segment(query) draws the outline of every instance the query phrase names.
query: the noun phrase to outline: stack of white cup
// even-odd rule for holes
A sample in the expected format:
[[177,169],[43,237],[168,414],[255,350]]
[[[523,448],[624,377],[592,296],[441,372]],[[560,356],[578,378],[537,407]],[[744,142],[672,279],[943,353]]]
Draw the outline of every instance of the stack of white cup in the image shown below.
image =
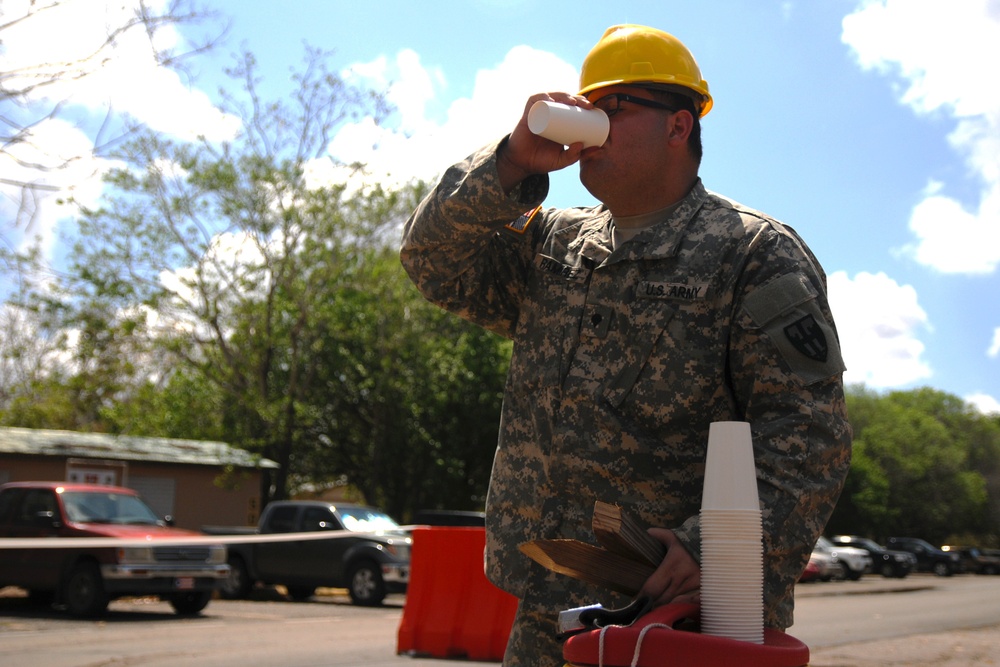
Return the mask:
[[763,560],[762,527],[750,426],[747,422],[714,422],[710,426],[701,513],[702,558],[701,563],[701,632],[704,634],[763,644]]

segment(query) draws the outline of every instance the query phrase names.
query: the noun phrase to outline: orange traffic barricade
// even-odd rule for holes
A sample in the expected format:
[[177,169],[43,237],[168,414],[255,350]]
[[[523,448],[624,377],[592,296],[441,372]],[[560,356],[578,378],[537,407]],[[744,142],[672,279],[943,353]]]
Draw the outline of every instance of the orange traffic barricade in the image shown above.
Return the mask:
[[495,587],[484,575],[483,558],[485,543],[485,529],[480,527],[422,527],[414,529],[412,534],[411,569],[405,605],[397,636],[397,653],[440,658],[463,658],[479,661],[501,661],[517,609],[517,598]]

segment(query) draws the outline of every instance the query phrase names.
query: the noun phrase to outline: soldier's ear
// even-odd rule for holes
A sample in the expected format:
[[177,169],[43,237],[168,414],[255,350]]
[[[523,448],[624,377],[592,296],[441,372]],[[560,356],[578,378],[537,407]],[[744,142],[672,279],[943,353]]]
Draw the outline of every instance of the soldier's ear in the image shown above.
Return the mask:
[[671,146],[682,146],[686,144],[694,126],[694,118],[690,111],[682,109],[667,116],[668,128],[668,141]]

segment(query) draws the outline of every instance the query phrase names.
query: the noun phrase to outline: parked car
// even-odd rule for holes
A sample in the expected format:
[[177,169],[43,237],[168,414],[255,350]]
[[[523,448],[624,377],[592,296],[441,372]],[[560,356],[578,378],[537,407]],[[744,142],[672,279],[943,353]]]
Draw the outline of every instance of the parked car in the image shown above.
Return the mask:
[[820,578],[820,568],[818,563],[811,557],[798,580],[801,583],[806,583],[815,581]]
[[982,574],[1000,574],[1000,556],[990,554],[976,547],[949,545],[945,545],[940,548],[946,552],[959,555],[959,572]]
[[840,561],[827,552],[819,549],[814,548],[811,554],[807,568],[813,578],[821,581],[842,580],[846,578],[846,566]]
[[870,572],[872,567],[872,558],[866,550],[848,546],[839,546],[834,544],[826,538],[821,535],[813,550],[828,554],[835,560],[843,564],[845,578],[852,580],[858,580],[866,572]]
[[[31,598],[64,606],[74,616],[94,616],[103,613],[111,600],[121,596],[154,595],[170,603],[179,615],[192,615],[201,612],[229,575],[226,548],[221,544],[184,544],[199,534],[170,526],[143,502],[135,490],[120,487],[62,482],[13,482],[0,486],[0,537],[50,539],[61,548],[21,547],[0,550],[0,588],[11,585],[27,589]],[[93,546],[78,538],[122,539],[122,545]]]
[[830,539],[836,546],[860,548],[868,552],[872,560],[872,571],[888,578],[903,578],[916,568],[916,557],[909,552],[889,550],[870,539],[858,536],[848,535],[835,535]]
[[939,576],[951,576],[959,570],[959,558],[958,554],[946,552],[933,546],[925,540],[911,537],[889,537],[886,543],[887,548],[911,552],[917,559],[917,572],[932,572]]
[[[203,526],[205,533],[219,536],[228,546],[230,574],[220,593],[223,598],[237,599],[246,597],[256,583],[284,586],[293,600],[306,600],[313,595],[317,587],[346,588],[354,605],[379,606],[388,593],[406,593],[409,576],[411,539],[391,517],[372,507],[320,501],[274,501],[266,506],[259,520],[257,529],[242,527]],[[242,537],[248,534],[268,536],[267,540],[227,540],[224,536]],[[281,534],[288,534],[288,539],[281,539]]]

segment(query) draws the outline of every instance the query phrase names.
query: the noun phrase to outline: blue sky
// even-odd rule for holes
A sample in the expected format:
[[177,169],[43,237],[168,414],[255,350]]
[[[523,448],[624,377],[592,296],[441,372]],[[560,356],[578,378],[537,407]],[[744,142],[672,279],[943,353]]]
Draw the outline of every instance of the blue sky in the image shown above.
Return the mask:
[[[334,50],[334,63],[350,80],[385,91],[398,109],[381,128],[364,122],[343,127],[329,147],[335,157],[366,162],[375,176],[387,183],[432,177],[476,147],[511,130],[531,92],[575,89],[579,63],[608,26],[620,23],[645,23],[675,34],[693,51],[716,103],[703,122],[705,153],[701,174],[707,187],[787,222],[804,237],[824,265],[848,366],[847,380],[881,390],[929,386],[964,397],[986,411],[1000,411],[1000,95],[992,73],[1000,59],[1000,4],[995,0],[829,0],[823,1],[727,0],[596,3],[555,0],[474,0],[431,2],[381,2],[216,0],[205,3],[231,22],[225,44],[196,63],[194,84],[166,74],[140,74],[140,57],[106,65],[110,75],[74,92],[78,107],[96,111],[109,100],[151,126],[182,137],[198,131],[222,138],[232,133],[235,122],[212,109],[221,69],[241,46],[255,53],[271,95],[287,93],[289,68],[302,62],[303,44]],[[594,203],[571,168],[554,175],[548,205],[565,206]],[[107,166],[99,162],[58,182],[95,198],[101,190],[91,176]],[[31,231],[51,239],[52,253],[59,252],[53,231],[66,211],[49,205]],[[18,57],[28,58],[33,44],[48,44],[40,57],[52,54],[54,41],[27,37],[0,55],[0,70],[19,43]],[[77,127],[45,127],[64,146],[87,141]],[[87,17],[57,23],[85,34]],[[4,0],[4,13],[27,0]],[[71,0],[93,7],[99,0]]]

